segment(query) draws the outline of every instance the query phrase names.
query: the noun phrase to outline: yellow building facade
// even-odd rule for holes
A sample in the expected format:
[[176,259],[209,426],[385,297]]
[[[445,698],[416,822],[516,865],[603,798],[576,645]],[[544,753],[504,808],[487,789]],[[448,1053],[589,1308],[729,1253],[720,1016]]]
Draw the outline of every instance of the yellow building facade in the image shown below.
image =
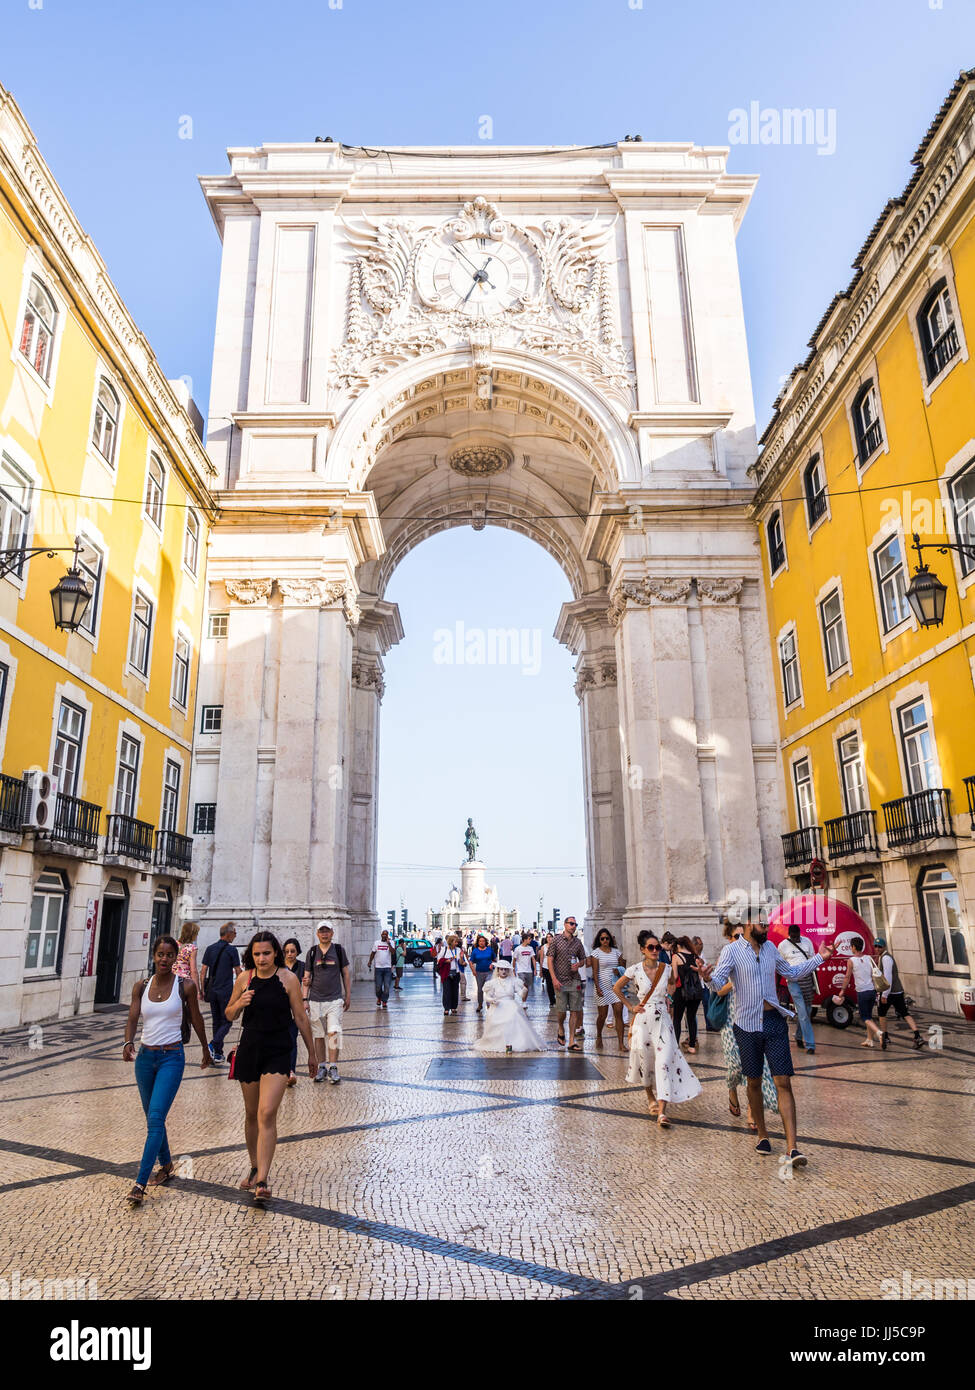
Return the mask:
[[[915,173],[901,197],[888,202],[857,259],[853,281],[832,302],[780,397],[752,473],[775,668],[788,829],[783,838],[786,877],[793,888],[807,887],[813,859],[825,862],[830,890],[852,904],[892,946],[907,990],[921,1003],[956,1014],[975,967],[975,412],[975,113],[974,71],[960,76],[914,156]],[[913,534],[925,545],[948,542],[962,549],[922,551],[923,560],[947,587],[943,625],[925,628],[913,612],[907,595],[918,563]]]
[[[151,936],[171,928],[191,861],[187,803],[206,577],[207,538],[215,507],[208,489],[214,471],[201,442],[200,420],[184,382],[168,382],[46,165],[14,99],[0,87],[0,552],[0,754],[0,1027],[68,1015],[120,999],[146,967]],[[92,597],[78,631],[56,630],[50,592],[72,564],[76,539],[81,572]]]

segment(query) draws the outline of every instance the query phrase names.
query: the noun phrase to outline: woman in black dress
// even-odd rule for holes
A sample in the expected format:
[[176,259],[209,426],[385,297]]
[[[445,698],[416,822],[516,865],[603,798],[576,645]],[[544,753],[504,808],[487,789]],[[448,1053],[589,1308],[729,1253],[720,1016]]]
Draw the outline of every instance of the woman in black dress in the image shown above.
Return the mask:
[[[310,1060],[315,1056],[314,1043],[297,976],[285,967],[282,949],[276,937],[270,931],[259,931],[252,937],[244,953],[242,969],[225,1013],[232,1020],[243,1012],[241,1039],[233,1058],[234,1078],[240,1082],[245,1110],[245,1137],[251,1164],[250,1172],[240,1187],[252,1191],[255,1204],[261,1204],[271,1196],[268,1175],[276,1144],[276,1116],[290,1075],[292,1040],[289,1026],[294,1021],[306,1045]],[[313,1059],[309,1061],[309,1076],[314,1077],[317,1068]]]

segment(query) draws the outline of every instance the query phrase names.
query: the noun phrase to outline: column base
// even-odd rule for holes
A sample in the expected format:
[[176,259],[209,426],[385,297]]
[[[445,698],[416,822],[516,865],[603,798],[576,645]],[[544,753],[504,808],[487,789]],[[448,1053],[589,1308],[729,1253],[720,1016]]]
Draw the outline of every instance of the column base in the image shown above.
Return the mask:
[[623,949],[624,927],[624,908],[598,908],[588,910],[585,915],[583,925],[583,935],[587,948],[591,949],[594,945],[598,932],[605,928],[611,933],[617,945],[628,961],[630,958]]
[[662,903],[628,907],[622,917],[623,953],[627,961],[637,961],[641,959],[637,938],[640,931],[651,931],[658,935],[670,930],[676,938],[700,936],[704,944],[705,956],[713,961],[724,944],[719,923],[721,910],[717,905],[709,903]]

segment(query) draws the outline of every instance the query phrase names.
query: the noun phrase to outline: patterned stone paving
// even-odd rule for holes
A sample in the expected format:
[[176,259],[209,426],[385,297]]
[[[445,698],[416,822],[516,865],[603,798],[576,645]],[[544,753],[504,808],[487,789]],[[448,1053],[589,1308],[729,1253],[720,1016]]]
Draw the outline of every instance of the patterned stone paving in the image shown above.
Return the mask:
[[134,1177],[145,1131],[131,1067],[119,1061],[123,1010],[43,1027],[42,1035],[8,1034],[0,1041],[0,1275],[20,1269],[22,1277],[96,1279],[99,1298],[576,1299],[872,1299],[883,1295],[888,1278],[975,1279],[975,1029],[944,1019],[944,1050],[915,1053],[895,1027],[889,1053],[861,1050],[862,1033],[817,1025],[817,1056],[796,1055],[801,1140],[811,1166],[795,1173],[780,1168],[781,1130],[773,1117],[773,1158],[755,1156],[745,1123],[729,1115],[719,1039],[707,1034],[693,1063],[704,1085],[701,1097],[673,1110],[674,1128],[662,1133],[648,1120],[643,1092],[625,1085],[626,1060],[612,1040],[596,1051],[594,1017],[586,1013],[588,1078],[550,1080],[555,1029],[539,991],[529,1006],[537,1029],[552,1040],[548,1056],[526,1071],[524,1057],[483,1067],[472,1046],[480,1025],[471,1002],[444,1020],[429,970],[409,973],[386,1013],[375,1010],[369,986],[357,986],[346,1026],[339,1088],[302,1078],[282,1103],[270,1209],[255,1211],[235,1186],[247,1169],[239,1091],[223,1072],[198,1070],[196,1043],[168,1126],[181,1177],[133,1213],[122,1200]]

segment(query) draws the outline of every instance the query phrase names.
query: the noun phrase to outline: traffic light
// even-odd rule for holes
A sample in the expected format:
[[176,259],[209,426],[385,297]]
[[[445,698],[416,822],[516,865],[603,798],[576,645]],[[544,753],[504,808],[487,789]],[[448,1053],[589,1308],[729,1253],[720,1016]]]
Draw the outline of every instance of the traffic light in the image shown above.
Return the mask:
[[554,908],[552,921],[554,926],[557,927],[561,916],[561,912],[559,908]]
[[389,929],[395,930],[396,922],[396,915],[395,910],[389,910],[387,913],[387,924]]
[[408,916],[407,909],[403,908],[401,911],[401,924],[404,929],[408,926]]

